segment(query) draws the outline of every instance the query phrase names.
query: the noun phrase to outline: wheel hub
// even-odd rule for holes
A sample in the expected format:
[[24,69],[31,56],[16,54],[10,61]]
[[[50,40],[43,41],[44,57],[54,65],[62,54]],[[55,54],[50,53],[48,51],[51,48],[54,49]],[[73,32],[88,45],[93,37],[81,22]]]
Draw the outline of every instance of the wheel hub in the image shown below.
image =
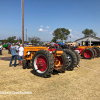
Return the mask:
[[35,57],[37,58],[36,61],[36,69],[42,72],[45,71],[46,71],[47,67],[47,60],[44,56],[40,55],[41,56]]
[[88,50],[84,52],[84,57],[86,58],[90,58],[92,55],[90,51]]
[[69,65],[67,66],[70,66],[72,62],[72,60],[71,56],[67,54],[68,56],[69,61]]

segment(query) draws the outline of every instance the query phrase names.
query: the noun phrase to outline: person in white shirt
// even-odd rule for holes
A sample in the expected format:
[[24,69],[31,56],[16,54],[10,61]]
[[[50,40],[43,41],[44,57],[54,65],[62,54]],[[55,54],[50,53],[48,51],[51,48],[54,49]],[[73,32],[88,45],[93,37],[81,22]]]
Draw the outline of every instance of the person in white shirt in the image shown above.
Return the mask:
[[18,57],[19,61],[19,65],[22,65],[22,61],[24,53],[24,47],[23,49],[22,44],[20,44],[19,51],[18,56],[19,54],[19,59]]
[[2,45],[0,43],[0,55],[2,55]]

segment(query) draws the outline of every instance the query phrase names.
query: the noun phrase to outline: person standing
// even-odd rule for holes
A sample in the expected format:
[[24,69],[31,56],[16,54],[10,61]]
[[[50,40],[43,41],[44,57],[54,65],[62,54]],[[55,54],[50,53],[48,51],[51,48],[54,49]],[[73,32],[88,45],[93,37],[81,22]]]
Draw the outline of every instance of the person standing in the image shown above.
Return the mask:
[[17,55],[17,53],[18,49],[16,48],[14,42],[10,49],[11,51],[12,56],[11,59],[9,66],[10,67],[11,67],[12,62],[15,57],[14,67],[16,67]]
[[11,54],[11,49],[10,51],[11,45],[9,45],[8,50],[8,54]]
[[57,50],[58,46],[57,42],[56,41],[55,46]]
[[19,48],[19,44],[18,44],[14,47],[16,47],[18,51],[17,52],[17,58],[18,60]]
[[24,53],[24,47],[23,49],[22,44],[20,44],[19,51],[19,66],[22,65],[22,61]]
[[2,45],[0,43],[0,55],[2,55]]

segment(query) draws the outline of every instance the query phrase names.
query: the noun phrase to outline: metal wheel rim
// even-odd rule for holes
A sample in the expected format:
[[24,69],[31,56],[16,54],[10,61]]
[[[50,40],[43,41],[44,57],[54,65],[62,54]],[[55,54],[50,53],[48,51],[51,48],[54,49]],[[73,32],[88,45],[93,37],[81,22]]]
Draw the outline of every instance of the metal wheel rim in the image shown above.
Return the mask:
[[62,67],[63,63],[62,57],[60,56],[61,57],[56,56],[55,59],[55,60],[59,60],[55,62],[55,65],[59,65],[57,66]]
[[[35,57],[35,59],[34,59],[34,67],[36,71],[39,73],[41,73],[41,74],[44,73],[47,70],[47,60],[44,55],[40,54]],[[46,65],[45,64],[42,64],[42,65],[40,64],[39,66],[38,64],[39,62],[42,63],[43,61],[45,61]],[[41,60],[38,60],[39,57],[41,58]],[[40,69],[39,67],[41,67]],[[44,66],[45,68],[43,68]],[[42,56],[42,58],[41,57]],[[43,59],[42,59],[43,58]]]
[[72,59],[71,56],[67,54],[68,56],[69,61],[69,65],[68,65],[69,67],[72,63]]
[[86,50],[84,53],[84,57],[86,58],[90,58],[92,56],[92,52],[91,54],[90,50]]

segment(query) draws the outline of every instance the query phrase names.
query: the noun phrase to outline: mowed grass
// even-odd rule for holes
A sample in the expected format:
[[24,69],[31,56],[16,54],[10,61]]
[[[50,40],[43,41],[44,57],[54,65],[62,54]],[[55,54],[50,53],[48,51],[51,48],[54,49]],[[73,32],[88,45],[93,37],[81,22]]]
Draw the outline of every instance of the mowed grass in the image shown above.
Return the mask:
[[[41,78],[31,73],[32,69],[22,69],[22,66],[21,66],[13,67],[15,66],[9,67],[9,61],[0,60],[0,93],[1,91],[8,92],[13,92],[11,91],[19,92],[17,91],[26,92],[30,91],[33,93],[31,94],[0,94],[0,100],[35,100],[33,99],[40,100],[100,100],[100,58],[96,58],[91,60],[81,59],[81,60],[79,64],[80,67],[76,68],[72,71],[67,71],[64,73],[57,73],[54,75],[52,74],[50,78]],[[3,56],[6,56],[8,52],[7,51],[3,51]],[[9,55],[11,56],[10,53]]]

